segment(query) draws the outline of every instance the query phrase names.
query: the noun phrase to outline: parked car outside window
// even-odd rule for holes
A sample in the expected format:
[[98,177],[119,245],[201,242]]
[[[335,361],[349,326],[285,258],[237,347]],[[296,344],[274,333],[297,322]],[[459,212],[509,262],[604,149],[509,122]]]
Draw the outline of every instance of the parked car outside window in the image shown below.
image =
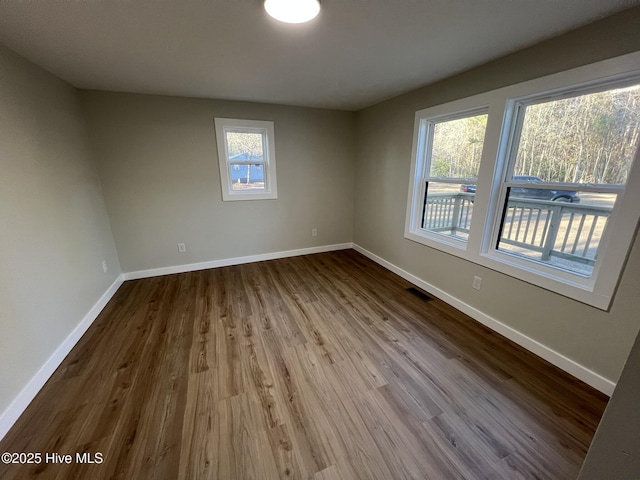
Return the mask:
[[[573,203],[580,203],[580,198],[576,191],[568,190],[543,189],[523,187],[511,187],[510,194],[511,198],[516,197],[555,201],[561,201]],[[533,184],[542,183],[542,179],[535,176],[513,176],[513,181],[521,181]],[[463,184],[460,188],[461,192],[476,194],[476,184]]]

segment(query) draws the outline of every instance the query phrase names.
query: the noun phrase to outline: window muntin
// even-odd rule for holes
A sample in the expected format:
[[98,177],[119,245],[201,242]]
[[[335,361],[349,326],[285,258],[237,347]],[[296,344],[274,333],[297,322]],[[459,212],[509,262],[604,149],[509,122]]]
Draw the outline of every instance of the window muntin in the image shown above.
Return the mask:
[[277,189],[275,163],[274,132],[273,122],[215,118],[223,201],[242,200],[273,199],[277,198]]
[[552,267],[586,279],[592,276],[602,240],[616,200],[623,192],[636,151],[640,132],[640,85],[609,87],[602,91],[578,93],[539,101],[529,99],[527,103],[515,103],[514,129],[507,179],[503,184],[504,198],[496,247],[497,251],[534,262],[541,268]]
[[456,114],[445,118],[423,119],[420,124],[423,155],[422,160],[424,173],[422,180],[424,191],[419,222],[415,223],[424,234],[440,236],[459,242],[467,242],[473,211],[473,199],[475,195],[476,184],[486,129],[487,115],[485,108]]

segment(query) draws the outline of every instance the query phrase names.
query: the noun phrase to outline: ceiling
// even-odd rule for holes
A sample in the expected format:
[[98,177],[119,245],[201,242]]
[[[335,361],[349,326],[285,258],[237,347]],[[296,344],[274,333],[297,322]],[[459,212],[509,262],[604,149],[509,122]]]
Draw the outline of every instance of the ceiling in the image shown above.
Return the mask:
[[78,88],[251,101],[350,110],[357,110],[449,76],[638,4],[640,0],[322,0],[321,16],[306,25],[287,25],[267,17],[259,0],[0,0],[0,42]]

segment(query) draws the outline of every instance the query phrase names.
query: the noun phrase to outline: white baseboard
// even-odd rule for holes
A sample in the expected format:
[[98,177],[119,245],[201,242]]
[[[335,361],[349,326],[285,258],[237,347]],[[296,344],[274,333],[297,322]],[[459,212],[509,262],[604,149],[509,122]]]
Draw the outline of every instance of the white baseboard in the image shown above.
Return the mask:
[[0,440],[4,437],[58,367],[94,321],[124,281],[123,275],[120,275],[100,298],[82,320],[58,347],[7,408],[0,416]]
[[352,243],[337,244],[314,247],[247,256],[217,260],[145,270],[129,272],[123,274],[125,280],[131,280],[201,270],[263,261],[325,252],[334,251],[352,248]]
[[367,250],[357,244],[353,244],[353,248],[377,263],[400,276],[413,284],[456,308],[491,329],[502,335],[561,369],[586,383],[610,397],[616,385],[615,383],[580,364],[561,354],[492,317],[438,288]]

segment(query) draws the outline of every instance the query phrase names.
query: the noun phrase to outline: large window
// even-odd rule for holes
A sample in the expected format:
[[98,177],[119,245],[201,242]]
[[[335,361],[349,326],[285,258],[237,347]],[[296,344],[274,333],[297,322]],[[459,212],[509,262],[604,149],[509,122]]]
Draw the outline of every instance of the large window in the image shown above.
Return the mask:
[[469,233],[472,217],[478,172],[483,149],[487,118],[487,110],[484,106],[447,115],[424,116],[417,119],[417,139],[414,169],[416,173],[414,191],[415,201],[410,213],[411,235],[425,240],[445,244],[450,247],[464,249]]
[[608,308],[640,218],[640,167],[637,161],[640,126],[640,53],[626,56],[416,112],[412,166],[405,232],[405,237],[603,309]]
[[592,276],[609,219],[617,199],[624,191],[637,146],[640,129],[640,85],[624,86],[606,85],[604,91],[576,93],[542,101],[536,98],[515,103],[514,127],[506,179],[503,184],[503,208],[496,250],[521,258],[588,278]]
[[223,201],[273,199],[277,198],[277,186],[275,160],[274,129],[273,122],[216,118],[215,122]]
[[423,232],[439,234],[463,242],[467,240],[473,212],[473,201],[485,134],[487,114],[483,112],[466,112],[459,118],[452,118],[424,120],[421,129],[423,133],[423,147],[424,176],[423,181],[425,193],[419,220],[420,228]]

